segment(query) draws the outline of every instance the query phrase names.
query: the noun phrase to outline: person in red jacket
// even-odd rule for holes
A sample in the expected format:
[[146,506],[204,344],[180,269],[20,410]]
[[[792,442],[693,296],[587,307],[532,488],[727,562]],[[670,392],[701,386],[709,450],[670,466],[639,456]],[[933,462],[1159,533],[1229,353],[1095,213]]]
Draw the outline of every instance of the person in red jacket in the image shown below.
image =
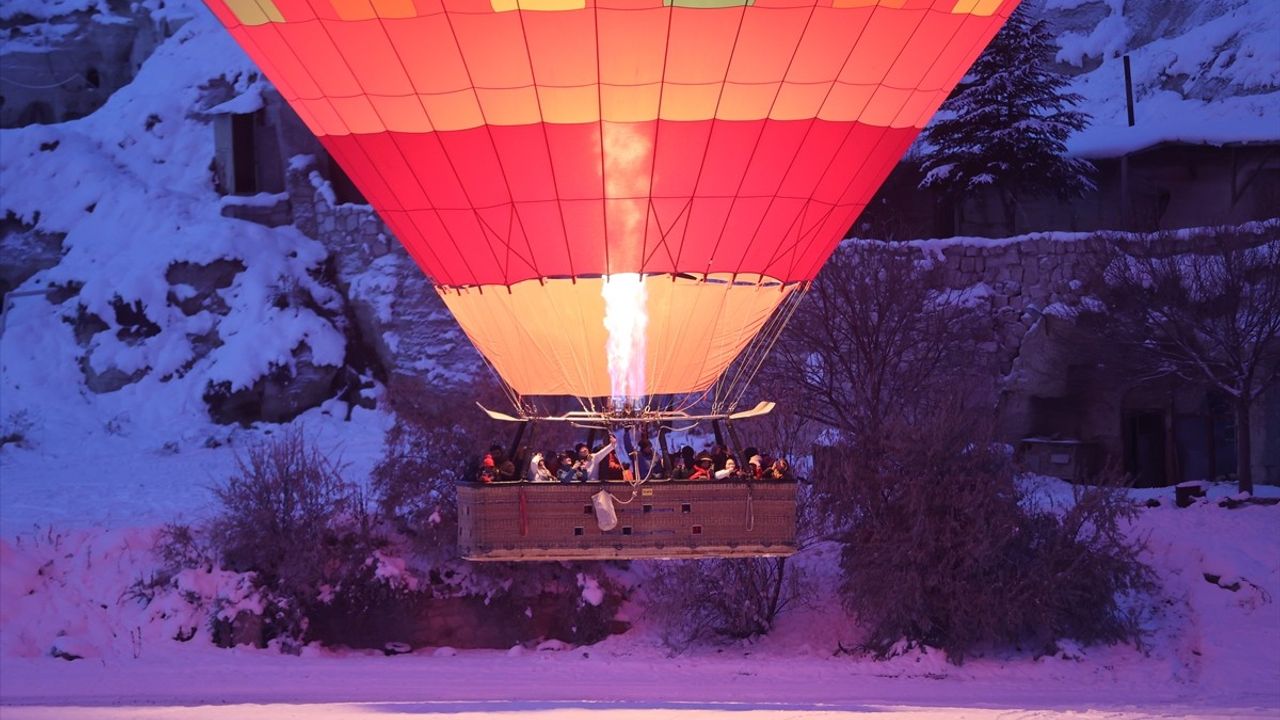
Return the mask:
[[709,453],[704,453],[698,456],[689,476],[688,480],[710,480],[712,475],[713,467],[713,459]]

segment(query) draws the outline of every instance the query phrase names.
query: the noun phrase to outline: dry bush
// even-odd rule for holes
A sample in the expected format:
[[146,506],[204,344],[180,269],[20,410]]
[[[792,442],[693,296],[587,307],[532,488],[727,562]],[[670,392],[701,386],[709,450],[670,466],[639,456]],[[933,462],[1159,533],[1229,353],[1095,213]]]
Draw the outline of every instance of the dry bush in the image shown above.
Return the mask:
[[777,616],[800,597],[802,578],[798,569],[783,558],[747,558],[743,559],[713,559],[655,563],[645,585],[647,604],[646,614],[660,625],[663,643],[678,653],[697,641],[749,638],[767,633],[773,626]]
[[457,523],[456,483],[476,478],[480,455],[498,436],[498,426],[474,406],[474,396],[436,392],[419,381],[399,378],[392,381],[387,394],[399,420],[386,436],[383,457],[371,473],[371,489],[381,515],[392,522],[399,531],[414,538],[419,549],[441,560],[456,556]]
[[357,592],[367,580],[369,558],[383,540],[376,535],[361,492],[342,477],[340,465],[309,443],[300,429],[287,429],[277,437],[254,444],[237,456],[238,470],[225,484],[213,489],[220,508],[210,527],[210,543],[220,556],[223,566],[229,570],[255,573],[255,581],[272,601],[268,609],[266,636],[302,637],[308,607],[325,597],[348,591]]
[[893,429],[875,454],[852,450],[843,487],[852,510],[842,562],[844,598],[869,633],[864,647],[880,657],[889,654],[901,641],[941,648],[953,662],[992,647],[1028,647],[1039,652],[1052,652],[1058,639],[1071,639],[1084,644],[1140,640],[1140,627],[1123,605],[1128,596],[1153,590],[1152,572],[1138,559],[1143,545],[1125,535],[1125,525],[1136,509],[1120,490],[1102,485],[1083,490],[1074,506],[1062,514],[1032,506],[1016,479],[1005,447],[992,443],[981,419],[954,408]]

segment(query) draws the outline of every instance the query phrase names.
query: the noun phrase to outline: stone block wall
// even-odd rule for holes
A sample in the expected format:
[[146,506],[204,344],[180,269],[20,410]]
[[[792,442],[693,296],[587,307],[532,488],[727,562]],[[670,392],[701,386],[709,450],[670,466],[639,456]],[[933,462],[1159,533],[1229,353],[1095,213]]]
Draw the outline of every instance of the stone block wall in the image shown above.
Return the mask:
[[369,205],[337,203],[327,180],[321,174],[314,158],[299,156],[291,160],[285,186],[296,227],[326,245],[334,262],[338,285],[346,294],[365,343],[370,345],[384,368],[392,375],[406,375],[445,385],[459,385],[471,381],[479,372],[485,372],[483,361],[445,307],[433,286]]

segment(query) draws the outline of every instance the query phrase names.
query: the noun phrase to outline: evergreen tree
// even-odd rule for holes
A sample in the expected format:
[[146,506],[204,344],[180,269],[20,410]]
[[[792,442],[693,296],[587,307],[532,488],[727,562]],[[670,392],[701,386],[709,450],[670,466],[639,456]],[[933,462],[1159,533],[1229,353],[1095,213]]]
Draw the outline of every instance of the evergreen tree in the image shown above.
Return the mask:
[[919,187],[935,187],[960,200],[974,191],[988,186],[999,190],[1008,232],[1014,232],[1017,197],[1052,194],[1062,198],[1077,197],[1096,187],[1091,178],[1094,168],[1087,160],[1065,157],[1067,137],[1089,125],[1090,115],[1073,109],[1082,98],[1065,90],[1069,79],[1052,67],[1056,46],[1046,21],[1032,19],[1026,10],[1018,9],[942,107],[937,119],[922,133],[927,148],[921,165],[924,175]]

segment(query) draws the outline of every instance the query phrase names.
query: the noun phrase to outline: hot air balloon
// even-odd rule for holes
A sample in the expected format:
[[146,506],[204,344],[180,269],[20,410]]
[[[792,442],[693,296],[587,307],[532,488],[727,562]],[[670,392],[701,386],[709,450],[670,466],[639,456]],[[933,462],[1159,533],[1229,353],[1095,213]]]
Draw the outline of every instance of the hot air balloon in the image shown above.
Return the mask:
[[[457,321],[510,390],[515,420],[552,419],[589,423],[742,417],[768,408],[738,409],[742,392],[808,284],[912,141],[1020,0],[205,0],[212,10],[347,173],[430,279]],[[541,397],[575,397],[582,410],[550,417],[538,410]],[[520,491],[521,538],[529,535],[527,496]]]

